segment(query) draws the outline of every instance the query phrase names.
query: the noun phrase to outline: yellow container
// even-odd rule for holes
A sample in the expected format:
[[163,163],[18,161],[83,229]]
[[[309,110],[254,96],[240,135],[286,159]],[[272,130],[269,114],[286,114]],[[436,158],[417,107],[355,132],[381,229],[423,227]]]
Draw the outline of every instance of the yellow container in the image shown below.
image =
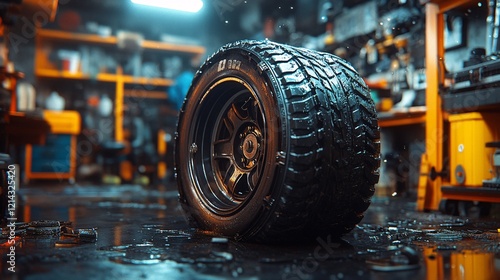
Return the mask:
[[81,119],[79,113],[76,111],[58,111],[44,110],[43,115],[44,119],[50,124],[51,128],[51,134],[67,134],[76,135],[80,133],[80,127]]
[[450,279],[493,279],[497,279],[498,275],[495,275],[495,265],[494,254],[471,250],[465,250],[458,253],[452,253],[450,258],[451,268],[451,275]]
[[450,180],[452,185],[457,185],[471,187],[481,187],[484,180],[491,179],[494,175],[493,171],[492,160],[494,149],[485,147],[486,142],[500,141],[500,113],[494,112],[474,112],[470,113],[449,115],[450,129]]

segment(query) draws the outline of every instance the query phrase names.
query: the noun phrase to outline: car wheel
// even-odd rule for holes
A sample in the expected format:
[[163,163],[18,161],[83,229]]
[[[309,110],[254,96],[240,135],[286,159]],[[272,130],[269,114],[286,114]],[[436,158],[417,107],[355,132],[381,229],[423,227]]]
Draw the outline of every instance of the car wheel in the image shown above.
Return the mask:
[[328,235],[339,236],[351,230],[361,220],[374,192],[374,184],[379,180],[380,148],[378,123],[374,105],[367,87],[356,71],[345,61],[333,55],[266,41],[240,41],[225,46],[208,59],[196,74],[180,113],[175,144],[175,167],[181,203],[193,223],[202,230],[213,235],[233,236],[237,239],[264,242],[289,241]]

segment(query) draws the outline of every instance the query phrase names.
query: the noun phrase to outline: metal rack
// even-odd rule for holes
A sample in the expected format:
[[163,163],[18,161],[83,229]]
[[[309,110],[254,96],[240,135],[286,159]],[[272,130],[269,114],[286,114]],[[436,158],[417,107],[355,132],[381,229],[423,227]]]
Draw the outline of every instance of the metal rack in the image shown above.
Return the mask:
[[[485,135],[482,139],[486,141],[498,141],[498,139],[490,139],[500,134],[500,128],[495,120],[500,120],[498,109],[500,105],[500,95],[497,91],[500,79],[496,80],[494,76],[500,73],[500,62],[495,60],[468,67],[456,73],[446,76],[444,62],[445,53],[444,44],[444,13],[453,9],[466,6],[477,5],[478,1],[462,0],[435,0],[426,4],[426,74],[427,78],[426,101],[427,106],[426,129],[426,153],[422,156],[418,194],[417,209],[421,211],[426,210],[438,210],[443,201],[449,200],[489,202],[500,202],[500,190],[492,188],[483,187],[477,177],[485,173],[475,176],[474,180],[470,179],[461,181],[459,176],[465,176],[459,166],[462,159],[475,169],[477,161],[481,161],[481,168],[493,168],[488,161],[486,150],[490,150],[493,155],[493,150],[488,148],[473,136],[462,140],[456,133],[460,129],[468,129],[473,128]],[[444,91],[445,78],[454,79],[455,85]],[[474,146],[479,148],[473,153],[464,149],[464,140],[467,147]],[[445,164],[444,159],[447,154],[450,158],[450,164]],[[461,130],[461,134],[473,134],[474,132]],[[471,106],[471,97],[475,99]],[[492,112],[486,112],[492,109],[497,109]],[[492,91],[492,86],[497,88]]]

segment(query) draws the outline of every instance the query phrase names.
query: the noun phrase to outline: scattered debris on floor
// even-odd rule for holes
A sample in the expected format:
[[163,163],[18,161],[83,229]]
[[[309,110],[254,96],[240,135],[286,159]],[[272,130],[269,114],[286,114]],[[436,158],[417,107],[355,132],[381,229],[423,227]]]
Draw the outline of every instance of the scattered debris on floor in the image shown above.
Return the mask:
[[[21,241],[29,242],[29,240],[35,239],[39,240],[46,239],[53,242],[55,247],[68,247],[85,243],[96,243],[98,234],[97,228],[83,229],[72,229],[72,221],[42,220],[36,220],[38,221],[22,222],[15,223],[15,234],[18,239],[17,244]],[[0,244],[9,244],[8,240],[10,233],[10,227],[5,227],[1,229]]]

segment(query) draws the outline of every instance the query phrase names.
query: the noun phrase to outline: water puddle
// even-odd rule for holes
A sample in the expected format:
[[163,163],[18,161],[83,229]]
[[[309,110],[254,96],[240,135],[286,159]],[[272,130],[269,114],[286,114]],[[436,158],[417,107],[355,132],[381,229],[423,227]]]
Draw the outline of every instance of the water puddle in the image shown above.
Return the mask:
[[386,220],[385,225],[375,224],[362,224],[357,226],[351,234],[350,243],[355,244],[357,248],[366,248],[357,252],[357,258],[364,261],[373,272],[390,272],[419,270],[426,274],[427,279],[500,279],[500,234],[498,230],[498,223],[491,223],[472,222],[467,219],[452,217],[433,213],[427,215],[408,213],[401,213],[408,218],[402,219]]
[[[20,265],[25,269],[31,266],[44,270],[58,271],[63,268],[74,270],[99,260],[105,270],[110,268],[122,272],[140,271],[146,275],[152,275],[165,269],[181,278],[240,277],[258,275],[259,277],[272,279],[279,275],[284,279],[364,279],[368,278],[399,279],[411,276],[420,279],[460,279],[474,275],[471,279],[500,279],[500,242],[499,223],[492,221],[486,222],[431,213],[415,213],[406,208],[375,204],[372,216],[340,240],[328,239],[318,239],[309,244],[289,244],[285,246],[239,242],[229,238],[216,236],[211,232],[201,232],[189,226],[176,198],[123,196],[127,192],[133,193],[134,189],[126,187],[124,191],[113,188],[107,192],[120,194],[110,199],[80,201],[76,204],[60,205],[57,198],[51,197],[51,205],[40,202],[49,200],[45,196],[34,199],[42,204],[24,204],[19,215],[28,223],[16,223],[16,232]],[[0,245],[8,240],[8,230],[3,228],[0,237]],[[91,197],[82,193],[77,195]]]

